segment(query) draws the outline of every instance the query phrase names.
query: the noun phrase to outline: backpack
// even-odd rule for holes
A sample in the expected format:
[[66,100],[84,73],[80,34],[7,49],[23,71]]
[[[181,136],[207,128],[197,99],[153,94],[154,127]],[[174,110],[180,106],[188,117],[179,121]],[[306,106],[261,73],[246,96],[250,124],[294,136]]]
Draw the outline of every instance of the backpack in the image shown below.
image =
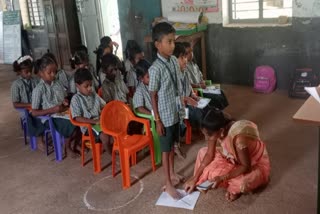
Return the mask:
[[255,69],[254,78],[254,90],[255,92],[266,93],[270,93],[275,90],[276,84],[276,77],[274,69],[272,67],[265,65],[261,65],[263,66],[259,66]]
[[307,98],[309,95],[304,89],[304,87],[311,87],[318,86],[319,81],[319,77],[317,73],[310,68],[302,68],[300,69],[296,69],[293,73],[290,80],[289,93],[289,97],[303,98]]

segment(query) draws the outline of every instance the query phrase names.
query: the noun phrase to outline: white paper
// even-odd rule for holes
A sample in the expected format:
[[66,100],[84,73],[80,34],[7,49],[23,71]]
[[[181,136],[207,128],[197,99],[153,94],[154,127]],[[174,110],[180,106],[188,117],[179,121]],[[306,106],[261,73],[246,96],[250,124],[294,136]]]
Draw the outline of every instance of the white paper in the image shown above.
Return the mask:
[[320,103],[320,99],[319,94],[317,90],[317,87],[304,87],[305,90],[313,97]]
[[200,20],[199,20],[201,12],[187,12],[189,13],[181,12],[177,12],[173,11],[169,13],[168,14],[168,21],[172,22],[189,23],[199,23]]
[[171,207],[182,208],[190,210],[193,210],[199,197],[200,193],[199,191],[195,191],[190,194],[188,194],[183,190],[177,189],[178,192],[183,195],[183,196],[184,197],[179,200],[174,200],[168,193],[164,192],[163,191],[156,203],[156,205],[163,206]]
[[210,98],[200,98],[200,100],[198,102],[197,108],[203,109],[203,108],[207,106],[211,100]]
[[215,89],[211,89],[207,87],[206,89],[203,89],[203,93],[214,94],[220,95],[221,94],[221,90],[220,89],[216,89],[215,87]]

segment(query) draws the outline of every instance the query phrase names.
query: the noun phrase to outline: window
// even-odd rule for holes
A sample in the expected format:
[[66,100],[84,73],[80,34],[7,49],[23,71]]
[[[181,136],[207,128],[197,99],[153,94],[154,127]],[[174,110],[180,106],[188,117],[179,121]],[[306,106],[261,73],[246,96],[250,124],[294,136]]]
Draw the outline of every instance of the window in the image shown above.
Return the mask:
[[43,14],[41,8],[40,1],[38,0],[27,0],[27,3],[29,15],[30,23],[32,27],[39,27],[44,26]]
[[288,17],[292,17],[292,0],[229,0],[229,22],[232,23],[277,23],[280,16]]

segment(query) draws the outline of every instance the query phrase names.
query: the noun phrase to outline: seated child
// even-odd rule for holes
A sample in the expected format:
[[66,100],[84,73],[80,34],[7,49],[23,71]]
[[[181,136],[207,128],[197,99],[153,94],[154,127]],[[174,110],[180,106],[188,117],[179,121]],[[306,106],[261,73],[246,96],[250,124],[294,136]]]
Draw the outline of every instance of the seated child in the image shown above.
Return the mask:
[[198,66],[195,62],[193,55],[193,50],[190,43],[186,42],[184,42],[183,45],[185,46],[187,54],[187,60],[188,60],[186,68],[186,72],[190,81],[192,87],[195,88],[206,88],[206,85],[203,79],[203,75]]
[[142,60],[137,63],[136,68],[137,77],[139,81],[137,88],[133,97],[133,106],[136,111],[145,114],[151,114],[152,108],[150,93],[148,89],[149,81],[149,74],[148,70],[151,66],[146,60]]
[[188,108],[189,115],[188,116],[189,120],[191,124],[194,128],[199,128],[202,116],[203,115],[202,110],[197,108],[197,102],[200,98],[196,96],[193,92],[188,76],[186,73],[187,61],[187,52],[185,47],[182,43],[176,42],[175,45],[174,53],[173,53],[177,58],[179,63],[180,69],[180,78],[179,78],[181,82],[181,93],[184,98],[185,103],[188,104],[184,107]]
[[107,103],[113,100],[119,100],[125,103],[127,103],[127,96],[129,91],[128,90],[125,84],[121,78],[117,77],[119,75],[120,71],[118,70],[119,64],[119,60],[115,55],[111,54],[107,54],[102,57],[101,66],[106,78],[102,84],[102,97],[105,101]]
[[[81,135],[79,135],[79,129],[72,125],[66,114],[65,118],[61,118],[61,113],[64,113],[68,108],[69,103],[66,99],[66,92],[60,82],[55,80],[57,69],[56,62],[50,57],[45,55],[36,61],[35,65],[35,69],[37,69],[40,76],[41,76],[41,80],[33,91],[32,96],[32,116],[36,117],[41,116],[51,115],[55,128],[65,139],[66,144],[73,157],[77,156],[76,152],[80,153],[76,149],[76,142],[72,149],[71,143],[72,141],[79,142]],[[48,121],[46,121],[44,125],[48,127]],[[65,152],[66,155],[66,149]]]
[[132,98],[137,86],[138,86],[138,81],[136,73],[134,66],[141,60],[144,58],[144,54],[142,50],[137,43],[133,40],[129,40],[127,43],[125,54],[126,54],[125,68],[126,72],[126,80],[129,91],[129,97]]
[[27,55],[19,57],[15,62],[14,60],[13,66],[14,72],[16,72],[18,79],[13,82],[11,88],[11,95],[13,106],[16,108],[27,108],[31,107],[32,92],[35,87],[36,87],[37,81],[32,77],[33,61],[32,57],[28,55]]
[[[65,70],[61,69],[58,69],[57,73],[56,74],[56,80],[59,81],[64,88],[64,89],[68,94],[70,91],[69,84],[70,78],[68,74],[67,74]],[[55,63],[58,68],[58,63],[55,56],[51,53],[49,52],[45,54],[44,53],[44,57],[47,57],[52,59]]]
[[[106,103],[96,94],[93,88],[93,78],[90,72],[87,68],[79,68],[75,73],[74,78],[76,86],[78,90],[76,94],[72,97],[70,106],[71,110],[72,116],[76,121],[90,124],[95,125],[100,123],[99,117],[102,109]],[[110,136],[107,135],[102,132],[96,133],[98,132],[94,131],[93,132],[96,138],[96,142],[101,142],[106,145],[108,145],[110,151],[111,140]],[[88,128],[82,127],[81,128],[82,133],[86,133]]]
[[[93,66],[90,64],[89,63],[89,59],[88,55],[85,51],[81,50],[82,51],[76,51],[74,55],[71,59],[70,61],[71,63],[71,69],[72,67],[75,71],[76,70],[80,68],[87,68],[91,74],[93,78],[93,82],[94,90],[97,91],[98,91],[100,85],[99,78],[95,73]],[[74,77],[73,75],[70,81],[70,93],[74,94],[77,92],[75,82]]]
[[97,69],[100,80],[101,85],[106,77],[103,71],[102,73],[101,66],[102,57],[107,54],[113,54],[114,49],[113,48],[115,45],[116,49],[117,49],[119,45],[115,42],[108,36],[105,36],[100,39],[100,43],[99,47],[93,52],[97,55],[96,60],[96,69]]

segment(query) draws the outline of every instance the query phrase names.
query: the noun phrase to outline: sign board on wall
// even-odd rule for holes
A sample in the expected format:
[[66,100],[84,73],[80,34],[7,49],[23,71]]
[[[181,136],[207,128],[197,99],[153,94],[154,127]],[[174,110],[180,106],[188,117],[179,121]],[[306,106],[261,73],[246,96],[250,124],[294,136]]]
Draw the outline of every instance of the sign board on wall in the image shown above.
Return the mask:
[[2,36],[3,46],[2,53],[0,53],[0,58],[2,55],[3,62],[7,64],[10,64],[14,62],[17,58],[21,56],[21,20],[20,11],[16,10],[17,11],[4,11],[1,25],[2,29],[0,39]]
[[204,12],[208,13],[213,12],[218,12],[219,10],[219,5],[218,7],[219,1],[217,0],[185,0],[175,4],[177,5],[174,7],[173,8],[174,11],[185,12]]

